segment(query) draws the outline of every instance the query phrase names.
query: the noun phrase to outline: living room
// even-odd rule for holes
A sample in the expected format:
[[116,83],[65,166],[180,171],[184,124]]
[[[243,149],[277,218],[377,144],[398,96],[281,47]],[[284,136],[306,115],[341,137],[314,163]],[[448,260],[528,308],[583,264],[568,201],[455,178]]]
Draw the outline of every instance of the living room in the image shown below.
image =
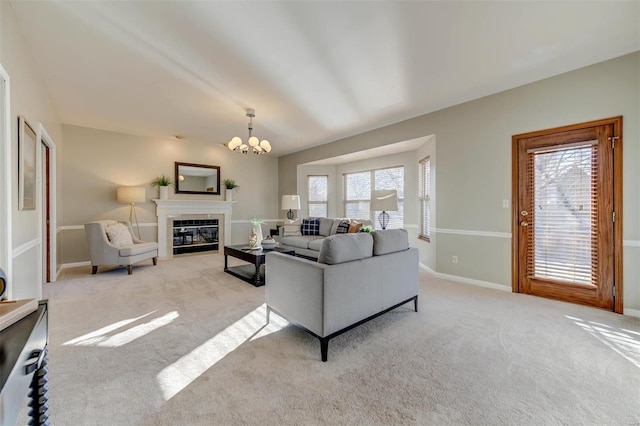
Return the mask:
[[[296,217],[307,217],[306,180],[308,175],[328,175],[329,217],[345,217],[343,183],[345,173],[401,166],[404,171],[405,192],[403,226],[409,233],[411,245],[420,251],[421,281],[433,282],[426,318],[439,315],[446,318],[445,307],[481,309],[483,303],[494,308],[496,301],[507,301],[507,305],[496,308],[497,336],[508,327],[520,304],[531,303],[546,314],[554,308],[579,319],[586,308],[547,300],[520,303],[522,299],[504,299],[512,295],[512,222],[513,222],[512,158],[512,136],[524,133],[623,116],[621,276],[624,277],[621,321],[605,316],[595,309],[597,319],[637,337],[629,342],[623,363],[631,361],[626,398],[640,397],[633,387],[638,384],[638,337],[640,331],[635,317],[640,317],[640,28],[638,2],[578,2],[574,7],[597,24],[596,15],[605,13],[620,24],[604,47],[586,35],[562,34],[567,40],[556,52],[551,42],[540,41],[539,50],[502,65],[517,70],[489,85],[455,93],[456,98],[439,98],[441,103],[427,109],[407,111],[401,119],[380,118],[380,110],[392,110],[400,106],[383,104],[361,126],[324,134],[307,145],[296,145],[296,138],[285,136],[294,131],[284,125],[286,117],[275,123],[279,102],[247,105],[249,97],[237,102],[237,94],[228,95],[233,99],[212,107],[205,98],[200,104],[180,105],[179,94],[170,86],[165,97],[167,115],[184,108],[193,118],[184,123],[199,123],[200,128],[175,128],[168,132],[167,117],[144,115],[121,121],[116,113],[105,110],[89,113],[92,96],[90,85],[69,95],[60,87],[52,87],[48,79],[65,72],[70,59],[77,67],[89,69],[92,55],[88,45],[59,60],[43,46],[32,45],[60,22],[50,24],[31,35],[29,17],[44,19],[38,7],[60,9],[55,11],[70,20],[82,13],[68,10],[68,2],[57,6],[37,3],[6,1],[0,3],[0,66],[4,83],[2,113],[4,123],[0,161],[4,177],[0,196],[0,267],[10,275],[8,297],[14,299],[64,297],[57,318],[62,322],[75,309],[88,317],[99,303],[98,299],[84,299],[93,290],[106,299],[109,285],[117,286],[117,302],[123,304],[119,313],[115,302],[104,302],[113,310],[100,319],[87,318],[87,333],[129,318],[137,318],[155,309],[125,287],[146,293],[151,290],[155,273],[165,278],[179,273],[185,278],[167,281],[171,294],[179,295],[178,283],[196,286],[201,280],[219,284],[221,289],[209,290],[219,298],[223,288],[227,299],[243,307],[232,313],[224,304],[214,304],[221,317],[208,317],[214,329],[222,331],[243,320],[249,323],[262,320],[260,288],[234,287],[231,277],[222,277],[222,254],[186,256],[160,260],[157,267],[142,263],[129,278],[123,268],[97,274],[99,285],[92,289],[89,258],[83,224],[100,219],[128,220],[130,206],[117,202],[116,189],[121,186],[145,187],[145,202],[135,204],[142,240],[156,241],[158,237],[155,197],[159,196],[151,181],[162,174],[174,179],[174,162],[220,166],[221,179],[234,179],[240,186],[234,194],[230,241],[235,244],[247,243],[252,216],[266,219],[264,231],[286,221],[280,204],[283,194],[300,194],[301,208]],[[55,183],[53,190],[50,283],[42,283],[46,268],[42,250],[47,236],[43,234],[43,210],[38,196],[35,210],[20,210],[18,197],[19,165],[18,116],[26,118],[39,136],[50,142]],[[251,354],[240,352],[240,358],[221,355],[222,362],[215,365],[227,368],[228,372],[210,371],[206,378],[225,376],[230,382],[224,382],[238,392],[230,392],[234,397],[221,402],[229,410],[244,413],[236,418],[230,415],[210,422],[258,422],[249,411],[243,411],[242,388],[237,382],[232,386],[232,373],[249,374],[237,365],[277,346],[302,346],[294,355],[278,350],[273,358],[308,357],[286,374],[271,356],[260,360],[259,368],[271,369],[292,381],[292,388],[301,391],[303,383],[293,382],[293,372],[304,377],[305,368],[313,371],[312,378],[320,381],[322,363],[316,362],[315,343],[279,324],[270,335],[273,342],[261,337],[254,341]],[[443,408],[441,412],[433,407],[447,404],[437,398],[430,400],[430,409],[409,416],[410,409],[398,402],[399,410],[404,417],[393,417],[393,403],[370,423],[511,423],[520,420],[537,424],[535,417],[499,417],[499,409],[487,417],[473,417],[477,412],[467,407],[462,418]],[[368,406],[355,388],[370,386],[390,398],[380,385],[355,372],[373,365],[372,354],[367,354],[366,361],[343,365],[335,377],[342,384],[351,378],[358,378],[348,388],[359,397],[352,410],[324,394],[322,386],[337,392],[335,383],[322,382],[316,390],[324,398],[339,407],[335,413],[322,409],[328,423],[366,423],[369,417],[358,417]],[[433,172],[432,216],[430,242],[418,238],[419,212],[417,202],[418,160],[430,156]],[[233,135],[247,138],[245,107],[255,107],[254,133],[259,136],[268,132],[274,151],[266,155],[242,155],[223,146]],[[180,418],[170,416],[175,404],[185,404],[187,387],[181,395],[164,400],[154,399],[155,415],[166,415],[177,424]],[[191,75],[173,62],[178,78],[189,79],[191,87],[212,96],[215,91],[195,71]],[[220,108],[228,119],[210,138],[191,135],[205,133],[207,116]],[[304,422],[302,405],[289,406],[291,417],[271,417],[268,423]],[[94,85],[103,85],[108,73],[117,74],[119,79],[128,79],[128,70],[123,62],[94,78]],[[620,404],[621,414],[612,423],[640,421],[637,407]],[[90,424],[72,405],[92,398],[71,398],[63,406],[77,417],[66,417],[70,425],[72,420]],[[475,74],[490,66],[491,56],[475,57],[469,52]],[[169,198],[224,200],[224,194],[193,196],[170,192]],[[84,335],[78,329],[57,330],[63,344]],[[356,345],[367,344],[366,348],[377,341],[367,342],[376,328],[357,331]],[[151,62],[159,61],[157,45],[147,40],[150,52],[135,52]],[[123,40],[130,30],[105,18],[101,31],[120,29]],[[288,386],[276,377],[250,370],[272,386]],[[450,397],[465,387],[463,378],[451,378],[455,386],[442,394]],[[323,93],[306,106],[306,115],[328,100]],[[357,352],[346,339],[335,346],[356,359]],[[589,417],[580,417],[574,412],[554,419],[561,422],[581,422]],[[127,296],[149,309],[141,313],[125,306]],[[472,322],[495,325],[490,312],[483,312],[481,319],[473,318]],[[154,134],[132,130],[156,122],[158,131]],[[572,16],[571,6],[558,6],[558,18]],[[80,346],[59,346],[58,355],[69,355]],[[128,101],[142,106],[141,111],[148,107],[137,92]],[[321,134],[317,126],[320,117],[301,122]],[[480,304],[453,305],[453,300],[470,298]],[[89,352],[112,366],[109,353]],[[417,353],[410,363],[427,375]],[[70,368],[63,373],[84,380],[87,376]],[[483,393],[473,385],[473,391],[460,398],[478,398]],[[91,386],[83,382],[65,384],[65,390]],[[124,361],[137,352],[110,352]],[[436,337],[455,337],[455,330],[434,327],[445,334]],[[184,423],[202,423],[196,410]],[[388,362],[398,359],[401,364],[402,353],[380,357]],[[259,413],[266,413],[270,400],[264,395]],[[89,309],[73,307],[72,300],[88,302]],[[506,382],[497,383],[514,392],[524,390]],[[446,79],[437,71],[431,76],[447,87]],[[463,351],[449,338],[443,347]],[[349,92],[344,83],[335,82],[336,91]],[[152,383],[145,383],[144,396],[153,394]],[[573,320],[573,326],[594,326],[587,321]],[[462,313],[456,319],[461,331],[466,324]],[[323,418],[307,417],[307,423],[322,423]],[[427,331],[419,331],[420,339],[434,338]],[[143,85],[144,77],[122,85]],[[178,312],[195,323],[204,319]],[[489,350],[482,341],[463,340]],[[383,367],[375,365],[378,377],[385,377]],[[204,331],[191,331],[206,343]],[[402,383],[393,383],[394,392],[402,392]],[[508,398],[499,403],[504,408],[509,398],[499,392],[493,395]],[[295,106],[303,100],[289,93]],[[113,99],[104,99],[105,105],[119,105]],[[554,66],[563,56],[573,60]],[[535,308],[521,308],[535,317]],[[553,316],[542,323],[552,328]],[[419,328],[418,320],[409,319],[412,327]],[[131,418],[131,423],[146,423],[140,418]],[[206,309],[197,305],[190,315]],[[219,276],[200,263],[209,263]],[[510,359],[504,369],[511,368],[516,362]],[[276,92],[287,93],[285,83]],[[86,62],[71,58],[86,55]],[[247,42],[246,52],[256,53]],[[391,88],[391,91],[411,90],[411,88]],[[351,414],[340,417],[340,408]],[[158,416],[149,422],[164,423]],[[317,401],[310,390],[305,396]],[[199,381],[197,391],[207,388]],[[545,16],[551,9],[536,11]],[[87,111],[84,111],[82,100],[86,97]],[[554,421],[547,416],[540,423]],[[589,54],[589,43],[596,43]],[[579,388],[580,380],[571,383]],[[252,81],[246,87],[257,87]],[[151,413],[147,406],[141,411]]]

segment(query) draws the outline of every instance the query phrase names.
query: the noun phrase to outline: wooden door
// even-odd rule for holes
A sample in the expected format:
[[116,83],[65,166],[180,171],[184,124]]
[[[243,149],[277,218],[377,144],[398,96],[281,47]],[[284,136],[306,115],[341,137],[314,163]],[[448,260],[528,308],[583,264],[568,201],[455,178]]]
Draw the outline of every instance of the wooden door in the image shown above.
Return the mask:
[[622,117],[603,120],[513,136],[513,291],[593,306],[622,313],[622,224],[621,141]]
[[44,143],[42,143],[43,157],[43,169],[44,173],[43,188],[43,220],[44,224],[43,229],[43,251],[44,256],[43,260],[44,274],[43,273],[44,282],[51,282],[51,199],[50,195],[51,187],[50,177],[51,172],[50,161],[50,148]]

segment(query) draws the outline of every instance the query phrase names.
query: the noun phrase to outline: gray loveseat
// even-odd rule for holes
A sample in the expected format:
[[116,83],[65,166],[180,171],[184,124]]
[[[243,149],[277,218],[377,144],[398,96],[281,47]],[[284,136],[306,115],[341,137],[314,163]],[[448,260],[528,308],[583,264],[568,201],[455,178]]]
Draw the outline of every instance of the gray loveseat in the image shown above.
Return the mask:
[[418,249],[409,247],[407,230],[397,229],[367,233],[339,234],[324,238],[317,262],[272,251],[266,255],[266,281],[265,296],[267,308],[267,322],[272,311],[294,324],[302,328],[320,340],[322,361],[327,361],[329,340],[367,321],[413,300],[415,312],[418,310],[419,266]]
[[[279,234],[280,239],[279,243],[280,247],[292,249],[296,252],[296,255],[310,258],[317,259],[323,242],[325,238],[338,233],[338,227],[342,221],[352,219],[342,218],[319,218],[320,222],[318,235],[286,235],[284,226],[280,227]],[[356,220],[363,225],[373,225],[372,220],[360,219]]]

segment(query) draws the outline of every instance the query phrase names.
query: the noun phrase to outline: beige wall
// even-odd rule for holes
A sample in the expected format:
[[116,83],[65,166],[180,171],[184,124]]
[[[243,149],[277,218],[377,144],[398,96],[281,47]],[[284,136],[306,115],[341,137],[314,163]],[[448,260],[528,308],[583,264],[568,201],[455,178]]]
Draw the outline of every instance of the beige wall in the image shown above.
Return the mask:
[[[39,188],[37,195],[37,209],[30,211],[18,211],[18,141],[17,116],[24,116],[37,132],[41,123],[57,146],[58,169],[60,162],[60,154],[62,150],[62,131],[60,121],[50,100],[37,65],[23,37],[9,2],[0,2],[0,63],[10,76],[11,116],[11,159],[12,203],[11,212],[13,241],[11,292],[12,298],[40,298],[42,294],[41,290],[42,252],[41,227],[42,210],[41,193]],[[62,213],[62,205],[58,202],[57,209],[58,216]],[[57,191],[61,192],[61,182],[57,181]],[[39,172],[38,179],[43,177]],[[38,166],[40,156],[38,150]]]
[[[65,153],[62,164],[64,174],[63,183],[65,190],[63,196],[65,210],[61,221],[64,226],[63,251],[64,264],[89,260],[82,224],[99,219],[129,220],[129,206],[116,202],[116,189],[120,186],[145,186],[147,202],[135,204],[142,238],[157,241],[157,227],[156,206],[152,199],[158,198],[158,189],[150,185],[152,179],[163,174],[170,176],[174,181],[174,161],[220,166],[221,182],[228,178],[233,179],[241,186],[235,193],[232,220],[232,242],[244,243],[250,232],[249,218],[256,216],[269,219],[278,218],[278,187],[277,158],[267,155],[259,156],[249,155],[245,156],[209,142],[205,143],[171,138],[150,138],[74,126],[64,125],[63,132],[65,143]],[[218,195],[175,194],[174,189],[170,186],[170,199],[195,199],[224,200],[224,190]]]
[[[453,107],[421,116],[372,131],[281,157],[279,163],[280,194],[295,193],[297,165],[428,135],[435,135],[437,159],[436,183],[437,201],[437,220],[436,272],[498,284],[508,290],[511,286],[510,277],[510,209],[502,208],[502,200],[511,200],[511,135],[620,115],[624,116],[624,213],[624,309],[640,310],[640,194],[640,134],[639,130],[640,52],[625,56]],[[456,266],[451,262],[453,254],[460,258]]]

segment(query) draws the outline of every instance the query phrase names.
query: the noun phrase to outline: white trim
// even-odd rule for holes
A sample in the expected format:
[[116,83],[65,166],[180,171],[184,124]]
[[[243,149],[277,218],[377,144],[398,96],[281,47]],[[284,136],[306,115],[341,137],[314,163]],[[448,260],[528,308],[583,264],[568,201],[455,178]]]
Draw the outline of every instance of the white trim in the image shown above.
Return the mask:
[[[42,149],[42,144],[44,144],[49,148],[50,184],[50,191],[49,195],[50,207],[50,233],[49,237],[50,241],[50,263],[49,267],[50,281],[54,283],[57,279],[57,234],[56,230],[57,224],[57,170],[56,166],[57,160],[57,153],[56,144],[46,130],[41,121],[38,126],[38,139],[40,142],[39,149]],[[44,192],[44,173],[47,165],[41,164],[42,188]],[[40,229],[40,236],[43,242],[45,241],[43,233],[45,229]],[[46,248],[43,243],[43,253]],[[42,211],[44,216],[44,205]]]
[[632,309],[628,308],[624,308],[623,311],[623,315],[631,316],[640,318],[640,310]]
[[[234,224],[239,224],[250,223],[252,222],[248,219],[246,220],[231,220],[231,223]],[[264,223],[275,222],[282,222],[286,220],[287,219],[263,219]]]
[[[84,230],[84,225],[65,225],[57,228],[57,232],[65,231],[70,230]],[[159,225],[156,223],[139,223],[140,228],[141,227],[156,227]]]
[[[456,229],[432,228],[433,232],[444,234],[478,236],[486,237],[505,238],[511,239],[513,234],[509,233],[486,231],[479,231]],[[640,247],[640,240],[623,240],[623,246],[628,247]],[[417,227],[417,225],[405,225],[404,228],[412,228]]]
[[462,235],[475,236],[488,237],[503,238],[512,239],[512,233],[497,232],[485,231],[478,231],[468,230],[454,229],[435,228],[431,229],[437,233],[446,234]]
[[18,257],[34,247],[38,247],[41,243],[41,239],[37,238],[32,240],[25,243],[18,247],[13,249],[12,256],[13,260],[14,259]]
[[512,288],[509,286],[502,285],[495,283],[478,280],[470,278],[447,274],[441,273],[434,271],[430,268],[422,263],[420,263],[420,268],[433,275],[439,278],[461,283],[465,284],[469,284],[502,291],[506,291],[511,292]]
[[12,167],[12,140],[10,103],[10,79],[8,74],[4,68],[0,64],[0,82],[4,87],[4,99],[0,99],[0,102],[4,102],[3,108],[5,113],[3,119],[5,125],[4,134],[0,135],[0,171],[0,181],[4,187],[0,192],[3,196],[0,199],[0,265],[6,274],[9,283],[5,297],[12,300],[12,261],[13,257],[12,250]]
[[62,264],[61,269],[61,270],[75,267],[86,266],[90,266],[92,262],[88,261],[84,261],[82,262],[68,263]]

